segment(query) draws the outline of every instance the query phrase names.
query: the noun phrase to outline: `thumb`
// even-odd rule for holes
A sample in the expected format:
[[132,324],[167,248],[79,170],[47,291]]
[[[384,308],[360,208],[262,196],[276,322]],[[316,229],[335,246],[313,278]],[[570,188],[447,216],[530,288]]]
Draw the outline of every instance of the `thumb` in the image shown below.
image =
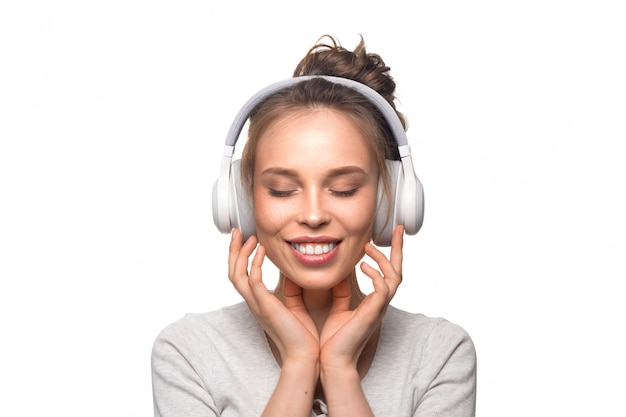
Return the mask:
[[350,309],[351,293],[350,286],[347,279],[345,279],[333,288],[333,299],[331,308],[331,312],[346,311]]

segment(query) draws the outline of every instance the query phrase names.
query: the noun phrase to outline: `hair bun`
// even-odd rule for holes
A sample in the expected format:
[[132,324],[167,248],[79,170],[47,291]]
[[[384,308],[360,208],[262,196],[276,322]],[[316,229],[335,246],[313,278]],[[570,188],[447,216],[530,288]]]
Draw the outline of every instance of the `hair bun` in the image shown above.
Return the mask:
[[[366,85],[376,91],[388,101],[394,109],[396,109],[394,101],[396,85],[390,74],[390,69],[378,54],[368,53],[362,35],[359,43],[353,51],[343,48],[337,39],[330,35],[323,35],[299,63],[294,71],[293,77],[312,75],[328,75],[351,79]],[[396,111],[402,122],[406,128],[405,119],[400,113]]]

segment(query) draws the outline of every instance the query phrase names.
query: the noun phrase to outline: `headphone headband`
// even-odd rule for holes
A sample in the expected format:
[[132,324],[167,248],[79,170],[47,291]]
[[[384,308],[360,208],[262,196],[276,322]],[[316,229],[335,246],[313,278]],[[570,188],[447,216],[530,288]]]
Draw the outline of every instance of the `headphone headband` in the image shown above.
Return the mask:
[[396,112],[386,99],[373,89],[359,82],[350,79],[333,76],[319,75],[292,77],[291,78],[276,82],[264,88],[251,97],[243,106],[238,113],[232,123],[227,136],[225,145],[224,156],[229,157],[233,155],[234,147],[251,112],[265,99],[275,93],[308,80],[320,78],[332,83],[345,86],[351,88],[364,96],[378,108],[387,122],[396,141],[401,158],[410,155],[407,137],[402,124]]

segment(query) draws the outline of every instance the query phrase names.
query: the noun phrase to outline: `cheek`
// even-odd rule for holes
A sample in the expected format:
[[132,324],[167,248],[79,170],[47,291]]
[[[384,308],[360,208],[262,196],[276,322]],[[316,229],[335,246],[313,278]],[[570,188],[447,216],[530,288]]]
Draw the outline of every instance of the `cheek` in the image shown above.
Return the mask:
[[376,202],[375,198],[369,198],[360,201],[352,203],[348,206],[344,206],[340,211],[345,227],[351,232],[356,234],[371,235],[374,220],[376,212]]
[[257,235],[261,235],[274,234],[278,232],[278,229],[284,225],[288,218],[288,213],[287,206],[279,202],[260,192],[255,191],[254,198],[254,206],[253,213],[256,225]]

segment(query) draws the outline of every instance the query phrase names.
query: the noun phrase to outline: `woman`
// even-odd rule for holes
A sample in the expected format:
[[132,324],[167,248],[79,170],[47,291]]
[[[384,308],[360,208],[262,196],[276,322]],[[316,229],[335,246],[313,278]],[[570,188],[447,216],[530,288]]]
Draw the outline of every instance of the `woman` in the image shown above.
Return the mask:
[[[317,43],[297,66],[292,80],[252,98],[229,135],[237,136],[244,121],[249,119],[248,139],[240,163],[231,164],[229,154],[223,169],[227,180],[218,180],[214,211],[227,213],[234,220],[215,220],[222,231],[233,229],[228,261],[230,281],[246,302],[205,314],[188,315],[164,329],[155,342],[152,359],[155,416],[448,416],[474,416],[475,405],[476,361],[472,340],[461,328],[444,320],[401,311],[389,305],[401,281],[403,232],[416,233],[421,224],[421,189],[416,178],[411,182],[410,154],[399,138],[405,122],[393,105],[395,84],[380,56],[366,52],[363,41],[351,52],[329,37],[329,44]],[[266,257],[281,271],[276,290],[270,292],[262,281],[261,265]],[[221,183],[236,187],[230,192],[245,196],[234,207],[220,208],[220,204],[232,204],[232,197],[219,196]],[[360,291],[355,267],[358,263],[363,275],[372,280],[373,290],[368,296]],[[415,190],[395,191],[398,175]],[[388,257],[369,242],[392,245]],[[404,200],[405,209],[413,214],[397,215],[399,200]],[[360,261],[366,254],[376,265]],[[231,155],[235,140],[226,147]]]

